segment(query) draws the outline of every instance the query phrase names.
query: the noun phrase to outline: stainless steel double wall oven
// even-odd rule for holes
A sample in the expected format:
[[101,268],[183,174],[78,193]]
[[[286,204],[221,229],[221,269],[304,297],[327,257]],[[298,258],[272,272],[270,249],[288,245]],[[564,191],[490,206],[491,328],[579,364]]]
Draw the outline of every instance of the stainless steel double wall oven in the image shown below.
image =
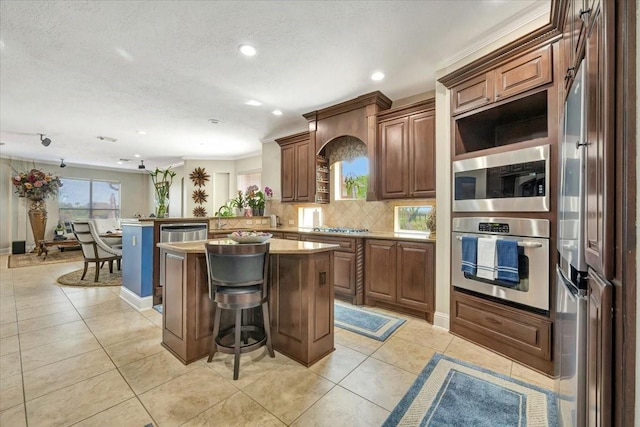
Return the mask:
[[[452,228],[452,280],[455,287],[468,290],[545,312],[549,311],[550,284],[549,279],[550,257],[550,225],[547,219],[508,218],[498,217],[466,217],[453,219]],[[463,237],[471,237],[509,240],[517,242],[518,255],[518,268],[519,282],[516,284],[499,280],[488,280],[462,271],[462,241]]]

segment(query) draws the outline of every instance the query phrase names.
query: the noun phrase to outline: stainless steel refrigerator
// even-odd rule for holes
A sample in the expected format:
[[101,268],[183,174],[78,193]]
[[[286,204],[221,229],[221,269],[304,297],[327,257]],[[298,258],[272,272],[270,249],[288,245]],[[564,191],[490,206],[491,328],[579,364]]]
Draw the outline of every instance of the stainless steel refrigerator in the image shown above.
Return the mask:
[[559,194],[558,235],[557,244],[559,255],[556,272],[555,340],[554,353],[556,380],[555,386],[559,413],[559,425],[564,427],[571,426],[584,426],[586,421],[586,396],[587,320],[587,266],[584,254],[585,218],[585,107],[584,90],[585,82],[584,67],[580,67],[565,103],[563,136],[559,142],[559,172],[560,183]]

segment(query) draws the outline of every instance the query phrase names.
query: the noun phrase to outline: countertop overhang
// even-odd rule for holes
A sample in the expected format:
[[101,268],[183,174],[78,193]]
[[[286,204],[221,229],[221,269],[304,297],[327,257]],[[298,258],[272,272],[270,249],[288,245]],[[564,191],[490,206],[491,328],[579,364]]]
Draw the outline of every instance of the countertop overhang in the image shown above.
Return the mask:
[[[332,244],[303,241],[297,241],[273,238],[268,241],[270,245],[269,252],[272,254],[306,254],[329,251],[341,248],[336,244]],[[164,249],[184,253],[200,253],[205,251],[205,244],[210,243],[228,245],[233,245],[240,244],[230,239],[214,239],[212,240],[206,240],[186,242],[158,243],[157,247]]]

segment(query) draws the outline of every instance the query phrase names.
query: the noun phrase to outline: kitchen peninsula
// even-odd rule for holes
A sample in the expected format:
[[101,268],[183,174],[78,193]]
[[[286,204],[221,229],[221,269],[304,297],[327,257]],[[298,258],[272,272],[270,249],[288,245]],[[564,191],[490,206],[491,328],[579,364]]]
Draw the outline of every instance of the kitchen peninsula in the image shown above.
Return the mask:
[[[340,246],[332,244],[274,239],[270,239],[269,303],[273,348],[308,367],[334,350],[334,285],[333,281],[334,257],[333,251]],[[161,257],[164,261],[163,304],[163,346],[185,364],[195,361],[208,354],[212,331],[212,304],[209,297],[205,248],[206,240],[176,243],[159,243]],[[219,244],[237,244],[229,239],[210,240]],[[231,320],[224,311],[222,319],[223,325]]]

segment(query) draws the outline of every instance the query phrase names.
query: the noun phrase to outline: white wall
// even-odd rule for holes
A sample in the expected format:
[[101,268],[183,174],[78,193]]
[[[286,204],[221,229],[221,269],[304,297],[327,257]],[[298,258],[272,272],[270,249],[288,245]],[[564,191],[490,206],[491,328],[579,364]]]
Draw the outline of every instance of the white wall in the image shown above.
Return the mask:
[[[236,186],[237,182],[236,162],[232,160],[212,160],[190,159],[185,159],[184,164],[184,172],[185,176],[184,183],[184,196],[185,204],[184,217],[193,217],[193,210],[195,206],[204,206],[208,216],[212,217],[217,210],[218,206],[214,206],[214,178],[216,173],[227,173],[229,176],[229,194],[235,194],[237,190]],[[208,196],[206,203],[199,205],[195,203],[192,198],[192,194],[197,188],[188,176],[198,167],[203,168],[210,178],[201,189],[205,191]]]
[[[15,172],[28,171],[34,167],[34,162],[19,161],[0,158],[0,253],[9,253],[11,249],[11,242],[17,240],[26,240],[28,248],[34,246],[33,238],[27,215],[28,204],[26,198],[19,198],[14,192],[11,178]],[[148,197],[140,197],[141,194],[146,195],[150,192],[149,178],[145,173],[119,171],[107,169],[93,169],[69,166],[63,169],[56,164],[35,163],[35,168],[66,178],[97,179],[121,182],[121,218],[132,217],[136,212],[148,216],[153,210],[153,205]],[[45,237],[53,237],[53,230],[59,221],[57,197],[53,196],[47,199],[48,218]]]
[[274,191],[273,198],[275,200],[281,200],[281,150],[279,145],[275,142],[263,143],[262,150],[262,185],[270,187]]

